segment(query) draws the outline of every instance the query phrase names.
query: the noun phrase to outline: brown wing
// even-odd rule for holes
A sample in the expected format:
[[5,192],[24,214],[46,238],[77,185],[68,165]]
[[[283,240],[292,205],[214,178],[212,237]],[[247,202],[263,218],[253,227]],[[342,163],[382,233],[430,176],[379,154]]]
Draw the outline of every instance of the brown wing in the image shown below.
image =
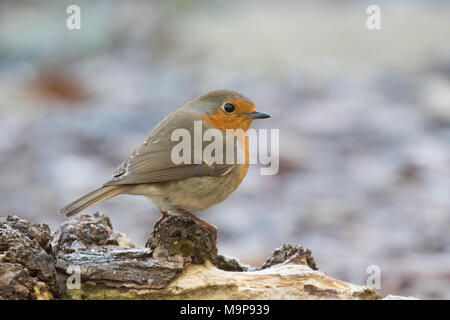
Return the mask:
[[133,152],[128,159],[123,162],[115,171],[112,179],[105,183],[104,186],[131,184],[139,184],[172,181],[202,176],[219,176],[226,175],[234,166],[233,164],[209,165],[205,163],[199,164],[175,164],[171,159],[171,153],[172,147],[178,142],[170,143],[159,143],[145,144]]

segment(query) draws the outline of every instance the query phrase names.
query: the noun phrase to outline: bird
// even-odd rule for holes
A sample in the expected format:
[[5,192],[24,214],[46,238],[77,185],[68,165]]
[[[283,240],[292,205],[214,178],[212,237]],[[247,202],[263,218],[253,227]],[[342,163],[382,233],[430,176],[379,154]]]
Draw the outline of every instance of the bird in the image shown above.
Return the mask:
[[237,136],[232,138],[239,141],[234,148],[242,148],[245,155],[244,164],[236,161],[224,163],[209,163],[203,160],[190,163],[175,163],[172,159],[172,150],[178,142],[172,140],[172,133],[177,129],[186,129],[190,134],[194,133],[194,123],[199,120],[205,130],[214,128],[225,135],[228,129],[232,132],[247,132],[254,120],[259,119],[270,118],[269,114],[258,111],[252,101],[241,93],[231,90],[214,90],[201,95],[170,114],[161,121],[139,147],[125,160],[117,168],[113,173],[112,178],[104,183],[101,187],[85,195],[62,208],[60,214],[72,216],[88,208],[121,194],[145,196],[149,198],[162,214],[161,218],[155,223],[155,228],[169,216],[184,216],[190,218],[210,231],[217,234],[217,228],[211,224],[193,215],[223,201],[239,186],[246,175],[249,167],[248,157],[249,153],[248,136],[241,137]]

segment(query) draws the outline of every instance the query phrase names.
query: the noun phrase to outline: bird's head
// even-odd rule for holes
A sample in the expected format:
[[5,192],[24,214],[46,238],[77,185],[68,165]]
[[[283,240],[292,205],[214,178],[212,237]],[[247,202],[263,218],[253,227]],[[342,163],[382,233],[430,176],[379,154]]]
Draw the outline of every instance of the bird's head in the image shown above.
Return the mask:
[[202,95],[193,101],[193,106],[197,111],[201,113],[201,118],[211,124],[216,128],[220,130],[232,129],[234,130],[241,129],[247,131],[255,119],[261,119],[270,117],[269,114],[257,111],[253,103],[245,96],[235,91],[229,90],[215,90]]

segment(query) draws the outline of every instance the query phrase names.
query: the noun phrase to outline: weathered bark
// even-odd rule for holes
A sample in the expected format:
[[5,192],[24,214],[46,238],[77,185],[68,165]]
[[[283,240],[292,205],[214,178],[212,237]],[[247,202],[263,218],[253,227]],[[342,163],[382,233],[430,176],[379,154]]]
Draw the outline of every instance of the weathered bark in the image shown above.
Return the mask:
[[51,237],[49,227],[43,224],[41,225],[33,224],[14,216],[10,216],[0,218],[0,299],[50,299],[60,294],[59,283],[57,279],[57,273],[55,269],[55,259],[50,244]]
[[52,238],[51,244],[53,251],[56,255],[87,251],[89,250],[108,249],[134,248],[133,243],[120,233],[114,233],[110,218],[97,212],[92,215],[80,215],[76,218],[63,223],[54,234]]
[[310,251],[298,246],[285,245],[275,251],[261,267],[252,267],[241,264],[238,260],[218,255],[215,236],[189,218],[175,217],[163,221],[153,232],[145,248],[137,248],[121,234],[114,233],[109,218],[99,213],[92,216],[82,215],[61,225],[52,238],[48,226],[32,224],[27,221],[11,216],[0,219],[0,299],[231,299],[381,299],[380,295],[372,289],[333,279],[318,271]]

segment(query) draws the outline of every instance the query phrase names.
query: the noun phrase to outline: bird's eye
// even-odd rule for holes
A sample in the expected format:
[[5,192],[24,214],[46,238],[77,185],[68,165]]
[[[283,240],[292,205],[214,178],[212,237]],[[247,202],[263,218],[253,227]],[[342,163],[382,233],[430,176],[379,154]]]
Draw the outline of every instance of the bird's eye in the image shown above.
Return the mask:
[[235,108],[232,104],[228,103],[226,103],[225,105],[224,103],[223,109],[228,113],[232,113],[235,109]]

